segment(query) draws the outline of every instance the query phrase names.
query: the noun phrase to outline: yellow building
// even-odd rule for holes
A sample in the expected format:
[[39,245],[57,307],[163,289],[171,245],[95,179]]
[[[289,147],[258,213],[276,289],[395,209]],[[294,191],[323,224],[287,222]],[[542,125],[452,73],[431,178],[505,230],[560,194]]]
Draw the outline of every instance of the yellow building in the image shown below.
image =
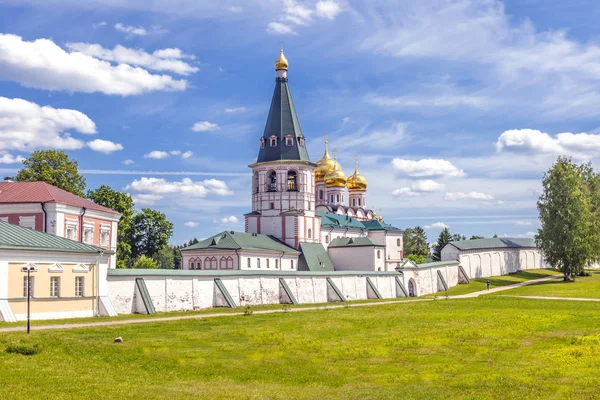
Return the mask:
[[110,257],[113,252],[90,245],[0,221],[0,320],[12,322],[27,319],[27,304],[28,290],[31,290],[31,319],[45,319],[83,317],[98,315],[115,315],[114,309],[108,300],[106,277]]

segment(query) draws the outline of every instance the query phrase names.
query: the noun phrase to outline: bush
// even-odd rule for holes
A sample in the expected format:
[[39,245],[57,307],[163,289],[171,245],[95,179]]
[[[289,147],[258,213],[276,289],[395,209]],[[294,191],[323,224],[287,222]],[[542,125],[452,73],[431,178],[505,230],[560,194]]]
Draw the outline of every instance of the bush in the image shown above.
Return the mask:
[[41,349],[39,345],[31,345],[19,343],[9,344],[5,351],[7,353],[14,353],[24,355],[34,355],[40,352]]
[[141,256],[134,262],[133,267],[135,269],[157,269],[157,265],[155,261],[151,258],[146,256]]

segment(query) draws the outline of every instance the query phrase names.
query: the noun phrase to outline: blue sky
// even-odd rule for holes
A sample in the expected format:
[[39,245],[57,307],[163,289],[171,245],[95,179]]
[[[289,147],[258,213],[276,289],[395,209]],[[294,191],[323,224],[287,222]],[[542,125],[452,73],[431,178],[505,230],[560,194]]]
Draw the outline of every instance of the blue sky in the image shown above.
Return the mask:
[[176,225],[173,243],[204,237],[222,230],[243,230],[243,214],[250,209],[250,182],[248,165],[256,157],[274,85],[274,67],[281,40],[290,64],[288,78],[312,161],[321,158],[325,130],[347,174],[351,174],[355,155],[359,155],[361,173],[369,179],[368,204],[397,227],[425,226],[432,242],[443,225],[460,234],[530,236],[538,227],[536,205],[543,173],[561,153],[580,161],[595,160],[600,149],[600,46],[596,28],[600,7],[595,1],[512,0],[358,1],[328,0],[247,1],[37,0],[1,0],[0,9],[0,169],[4,175],[17,171],[20,158],[39,148],[60,148],[77,159],[91,189],[105,184],[132,194],[138,208],[149,206],[163,211]]

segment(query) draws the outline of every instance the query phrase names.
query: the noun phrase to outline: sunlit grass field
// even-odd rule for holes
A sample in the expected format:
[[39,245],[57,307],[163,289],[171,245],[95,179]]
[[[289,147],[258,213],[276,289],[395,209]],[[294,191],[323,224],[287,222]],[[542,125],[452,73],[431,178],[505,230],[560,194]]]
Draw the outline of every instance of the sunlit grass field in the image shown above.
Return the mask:
[[[195,398],[254,399],[412,399],[486,398],[495,399],[522,398],[556,399],[561,398],[598,398],[600,390],[600,309],[596,303],[537,300],[486,296],[481,298],[444,301],[408,302],[370,307],[345,307],[341,309],[225,317],[53,331],[35,331],[28,337],[22,332],[0,334],[0,399],[191,399]],[[38,345],[41,352],[29,356],[4,352],[5,348],[16,343]],[[123,336],[124,343],[112,343],[116,336]]]
[[600,299],[600,270],[592,270],[590,277],[576,277],[575,282],[566,282],[561,279],[552,280],[510,290],[510,291],[498,293],[500,295],[507,295],[514,296],[518,295],[525,296],[564,297],[577,298],[591,298]]

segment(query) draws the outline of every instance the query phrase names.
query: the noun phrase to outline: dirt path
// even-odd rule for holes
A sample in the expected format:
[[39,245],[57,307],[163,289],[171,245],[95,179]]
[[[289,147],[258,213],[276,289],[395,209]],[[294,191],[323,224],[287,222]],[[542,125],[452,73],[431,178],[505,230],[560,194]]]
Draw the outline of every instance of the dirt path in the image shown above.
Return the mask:
[[[96,322],[91,322],[64,324],[32,326],[31,330],[46,330],[69,329],[91,327],[110,326],[171,321],[212,318],[244,315],[244,312],[236,312],[232,313],[216,313],[193,315],[167,317],[145,318]],[[436,301],[432,298],[423,298],[423,299],[384,301],[380,302],[358,303],[309,307],[293,308],[285,310],[281,309],[267,310],[253,310],[253,314],[265,314],[321,310],[336,309],[348,307],[363,307],[429,301]],[[449,296],[448,299],[453,299],[474,298],[482,295],[489,294],[537,283],[563,276],[552,276],[495,288],[462,295],[453,296]],[[546,297],[526,296],[513,296],[523,298],[548,299],[579,301],[600,301],[600,299],[553,298]],[[23,326],[16,326],[14,327],[0,328],[0,332],[10,332],[23,331],[27,328]]]

